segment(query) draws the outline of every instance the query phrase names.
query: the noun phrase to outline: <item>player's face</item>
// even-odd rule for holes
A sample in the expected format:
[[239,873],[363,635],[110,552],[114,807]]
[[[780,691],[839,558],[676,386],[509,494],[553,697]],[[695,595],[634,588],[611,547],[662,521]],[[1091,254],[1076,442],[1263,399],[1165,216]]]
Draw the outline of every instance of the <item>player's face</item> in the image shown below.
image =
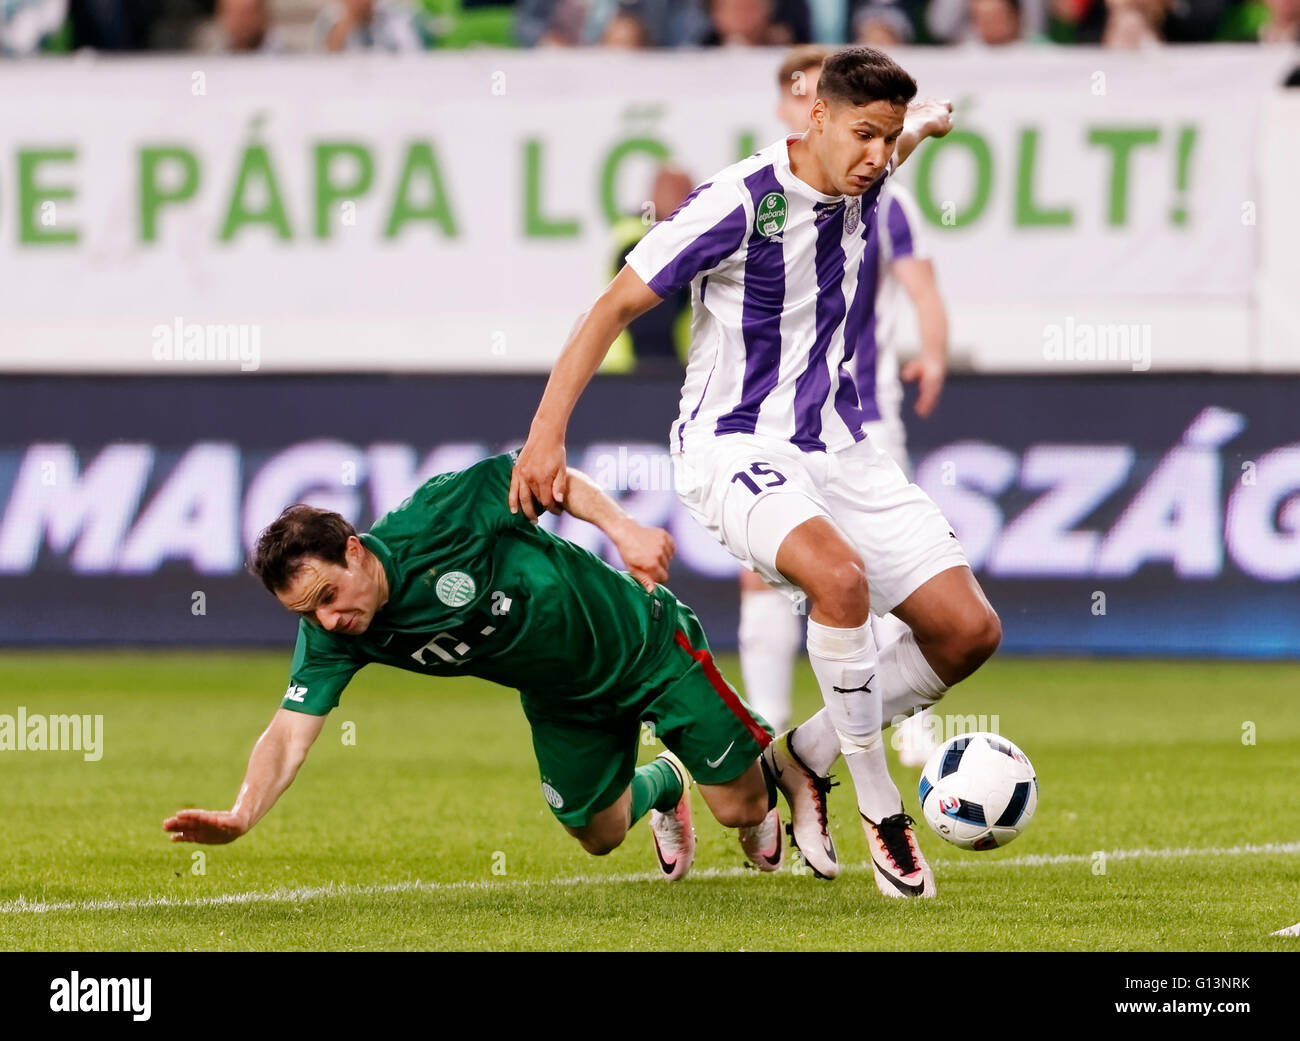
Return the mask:
[[906,107],[881,100],[858,106],[834,103],[818,98],[811,109],[811,126],[821,131],[814,143],[825,177],[834,186],[831,194],[860,195],[883,175],[903,128]]
[[347,567],[313,558],[305,559],[286,589],[277,592],[277,599],[288,609],[312,619],[328,631],[350,636],[359,635],[367,630],[375,614],[381,606],[381,589],[369,553],[354,535],[348,539]]

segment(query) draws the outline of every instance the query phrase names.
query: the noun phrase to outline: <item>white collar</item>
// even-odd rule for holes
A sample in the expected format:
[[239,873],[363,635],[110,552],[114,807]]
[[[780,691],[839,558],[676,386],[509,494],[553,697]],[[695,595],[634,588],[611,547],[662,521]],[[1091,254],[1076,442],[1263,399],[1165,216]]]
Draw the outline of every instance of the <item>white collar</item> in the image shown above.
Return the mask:
[[814,202],[827,203],[839,203],[844,201],[845,195],[827,195],[817,190],[794,174],[790,164],[789,147],[790,142],[803,136],[797,134],[782,137],[777,147],[777,156],[784,171],[789,173],[789,180],[796,191],[800,194]]

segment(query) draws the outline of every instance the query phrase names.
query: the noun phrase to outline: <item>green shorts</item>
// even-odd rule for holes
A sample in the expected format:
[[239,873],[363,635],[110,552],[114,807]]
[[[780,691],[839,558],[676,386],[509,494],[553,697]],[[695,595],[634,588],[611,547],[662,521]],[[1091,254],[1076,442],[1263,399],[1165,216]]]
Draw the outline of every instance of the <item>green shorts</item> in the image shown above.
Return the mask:
[[632,781],[638,758],[642,722],[652,725],[656,736],[681,759],[698,784],[726,784],[742,776],[772,739],[772,728],[735,691],[716,668],[700,623],[690,608],[674,600],[676,615],[674,636],[657,667],[631,691],[610,699],[615,708],[607,720],[564,720],[552,703],[543,710],[525,698],[522,703],[530,725],[545,798],[559,822],[574,829],[587,825],[596,813],[615,803]]

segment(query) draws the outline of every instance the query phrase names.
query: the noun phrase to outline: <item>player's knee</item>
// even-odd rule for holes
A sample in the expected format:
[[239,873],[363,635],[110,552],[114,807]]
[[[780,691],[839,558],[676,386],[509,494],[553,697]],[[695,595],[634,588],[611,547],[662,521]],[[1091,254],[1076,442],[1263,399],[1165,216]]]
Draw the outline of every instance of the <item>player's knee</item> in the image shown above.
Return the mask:
[[595,856],[604,856],[610,853],[622,843],[622,837],[615,838],[603,836],[579,836],[578,840],[586,853]]
[[814,589],[809,591],[820,612],[828,615],[838,624],[844,627],[853,627],[861,623],[861,619],[869,605],[869,590],[864,566],[859,560],[851,559],[833,564],[819,574]]
[[965,617],[957,635],[957,651],[964,673],[973,672],[991,657],[1001,643],[1002,629],[999,617],[991,607],[987,607],[982,611]]
[[999,646],[1002,638],[1002,628],[999,616],[990,606],[984,614],[983,624],[972,642],[973,652],[978,655],[980,664],[987,660],[995,653]]
[[604,856],[609,854],[621,844],[627,832],[606,828],[587,828],[578,830],[573,833],[586,853],[595,856]]

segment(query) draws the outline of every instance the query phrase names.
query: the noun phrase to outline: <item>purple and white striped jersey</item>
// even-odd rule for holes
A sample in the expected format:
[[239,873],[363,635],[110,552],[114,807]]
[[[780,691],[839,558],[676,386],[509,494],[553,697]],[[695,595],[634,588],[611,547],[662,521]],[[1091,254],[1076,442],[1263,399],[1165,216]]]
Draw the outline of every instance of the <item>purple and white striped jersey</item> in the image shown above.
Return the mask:
[[876,296],[872,315],[865,327],[852,362],[864,421],[898,420],[903,397],[899,373],[898,353],[902,340],[915,331],[914,308],[911,298],[892,272],[893,261],[909,258],[924,260],[929,258],[922,235],[918,206],[911,194],[895,179],[891,179],[881,192],[875,219],[869,233],[863,263],[864,277],[869,267],[876,272]]
[[860,197],[826,196],[793,175],[787,147],[796,137],[784,138],[728,168],[695,190],[669,218],[654,225],[627,257],[627,264],[661,298],[690,283],[692,304],[691,345],[679,416],[671,435],[673,449],[731,433],[745,433],[789,441],[805,451],[837,450],[863,439],[861,408],[849,365],[874,311],[877,270],[862,262],[884,176]]

